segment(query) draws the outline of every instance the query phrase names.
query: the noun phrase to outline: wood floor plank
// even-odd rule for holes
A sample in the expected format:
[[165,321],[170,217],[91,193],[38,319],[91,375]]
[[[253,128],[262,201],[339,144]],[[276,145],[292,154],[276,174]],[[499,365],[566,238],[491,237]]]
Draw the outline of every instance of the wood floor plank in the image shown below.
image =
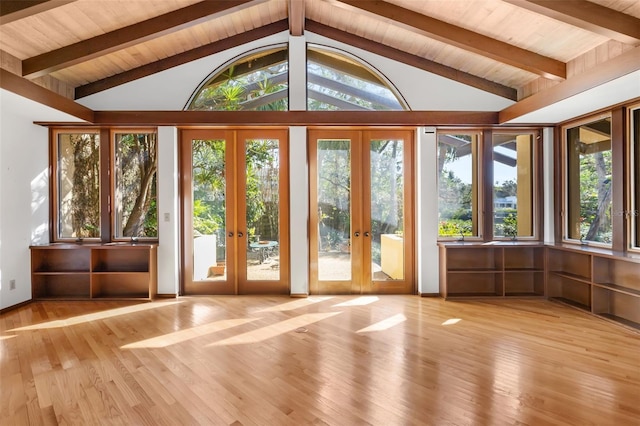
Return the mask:
[[634,425],[640,417],[640,333],[557,303],[539,299],[455,301],[409,296],[324,296],[298,300],[277,296],[185,297],[136,305],[129,302],[36,302],[0,315],[0,425],[82,424],[191,425],[499,425]]

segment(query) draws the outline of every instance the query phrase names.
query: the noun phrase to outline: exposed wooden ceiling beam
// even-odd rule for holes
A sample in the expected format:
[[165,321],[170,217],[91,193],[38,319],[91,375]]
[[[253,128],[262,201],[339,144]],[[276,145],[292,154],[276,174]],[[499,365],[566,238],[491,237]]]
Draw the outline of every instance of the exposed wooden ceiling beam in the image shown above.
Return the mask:
[[589,1],[563,0],[503,0],[509,3],[560,21],[627,44],[636,45],[640,44],[640,19]]
[[292,36],[301,36],[304,34],[305,12],[305,0],[288,0],[289,31]]
[[23,76],[29,78],[37,77],[119,50],[202,23],[215,17],[220,17],[263,2],[268,0],[228,0],[226,1],[203,1],[181,9],[98,36],[33,57],[23,60]]
[[0,3],[0,25],[8,24],[8,23],[44,12],[51,9],[56,8],[75,1],[77,0],[20,0],[16,1],[8,0],[2,0]]
[[517,100],[517,90],[476,76],[426,59],[373,41],[350,33],[327,26],[311,20],[306,20],[306,30],[344,43],[405,64],[476,88],[511,100]]
[[89,122],[93,122],[94,118],[94,112],[90,109],[54,92],[49,90],[4,69],[0,68],[0,88],[60,111]]
[[270,24],[227,38],[148,64],[78,87],[75,90],[75,98],[77,99],[91,95],[153,74],[162,71],[229,49],[284,31],[288,28],[288,22],[284,20]]
[[589,70],[575,76],[546,90],[541,91],[506,108],[500,112],[499,123],[505,123],[519,117],[586,91],[626,75],[640,70],[640,46],[635,48]]
[[[498,118],[498,112],[456,111],[95,111],[94,124],[104,125],[169,126],[222,125],[268,125],[277,126],[300,125],[347,125],[400,126],[445,125],[476,126],[488,126],[495,125]],[[55,123],[37,123],[44,125],[52,125]]]
[[536,74],[549,79],[558,80],[566,80],[566,64],[562,62],[474,32],[386,2],[377,0],[331,0],[333,5],[360,12],[364,11],[377,19],[383,19],[391,21],[411,31],[457,47]]

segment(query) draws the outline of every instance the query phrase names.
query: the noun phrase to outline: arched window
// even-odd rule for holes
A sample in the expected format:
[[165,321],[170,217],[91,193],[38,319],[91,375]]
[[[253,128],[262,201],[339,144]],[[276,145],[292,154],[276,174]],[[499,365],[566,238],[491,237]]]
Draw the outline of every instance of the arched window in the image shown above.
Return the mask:
[[379,111],[408,109],[405,103],[385,78],[370,67],[358,60],[334,49],[310,45],[307,49],[307,109],[316,111],[321,110],[375,110]]
[[[289,96],[288,84],[289,76],[288,50],[286,46],[279,46],[245,54],[212,74],[194,93],[187,105],[186,110],[232,111],[237,110],[264,110],[279,111],[288,110]],[[374,110],[379,111],[408,109],[405,102],[392,85],[384,77],[362,61],[337,50],[318,46],[310,45],[307,49],[307,109],[315,111],[324,110]]]
[[288,50],[284,45],[279,47],[248,54],[233,62],[230,66],[226,66],[221,72],[217,72],[200,86],[186,107],[187,110],[231,111],[236,110],[288,110]]

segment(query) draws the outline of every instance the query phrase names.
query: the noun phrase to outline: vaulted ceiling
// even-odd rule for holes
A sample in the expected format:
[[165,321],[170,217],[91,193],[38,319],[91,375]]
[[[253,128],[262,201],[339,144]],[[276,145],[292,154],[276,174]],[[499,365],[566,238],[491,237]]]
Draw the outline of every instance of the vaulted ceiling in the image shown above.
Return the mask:
[[1,0],[0,5],[0,83],[4,89],[16,91],[33,83],[71,99],[77,99],[260,38],[287,30],[295,36],[310,32],[340,41],[518,102],[501,119],[544,107],[545,103],[575,95],[640,69],[640,0],[447,0],[232,0],[216,1],[186,0],[33,0],[13,1]]

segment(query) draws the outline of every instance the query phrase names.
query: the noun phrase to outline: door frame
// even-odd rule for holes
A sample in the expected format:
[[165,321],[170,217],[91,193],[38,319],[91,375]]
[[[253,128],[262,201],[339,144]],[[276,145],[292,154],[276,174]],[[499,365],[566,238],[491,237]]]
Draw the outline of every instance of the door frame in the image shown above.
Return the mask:
[[[370,173],[366,173],[364,168],[370,164],[370,150],[366,149],[368,141],[383,138],[403,140],[403,166],[404,172],[403,189],[404,211],[403,220],[404,280],[374,280],[368,258],[369,267],[364,266],[362,274],[356,274],[352,266],[351,286],[347,291],[343,281],[322,281],[325,288],[321,288],[318,276],[318,257],[313,255],[318,246],[318,214],[309,208],[309,294],[333,294],[338,293],[361,294],[417,294],[417,283],[416,246],[414,225],[415,221],[415,151],[416,139],[415,128],[337,127],[309,127],[307,131],[307,139],[309,166],[309,194],[310,208],[318,197],[317,179],[317,140],[333,137],[337,140],[351,140],[351,157],[362,161],[351,161],[351,186],[360,188],[361,196],[350,198],[352,222],[357,224],[350,231],[352,241],[356,232],[360,233],[372,230],[370,213],[363,211],[369,206],[371,198]],[[371,238],[360,238],[361,243],[351,244],[352,258],[364,260],[364,255],[371,256]]]
[[[180,201],[180,270],[180,295],[199,295],[278,294],[290,294],[289,181],[289,138],[288,129],[279,127],[249,128],[208,127],[206,128],[190,128],[180,129],[178,154],[180,183],[179,187]],[[197,286],[202,288],[196,291],[187,287],[197,285],[192,282],[194,264],[192,256],[193,248],[187,250],[187,244],[194,239],[193,227],[186,225],[193,214],[192,198],[189,194],[192,189],[192,161],[191,140],[223,139],[229,143],[230,149],[225,149],[226,185],[226,228],[224,232],[226,240],[226,281],[210,281],[216,289],[207,288],[207,281],[198,282]],[[245,220],[239,216],[246,213],[246,207],[240,205],[239,191],[244,191],[246,186],[245,172],[247,159],[239,151],[244,149],[244,141],[252,138],[257,139],[279,139],[279,260],[280,280],[247,280],[246,271],[241,270],[247,259],[245,247],[248,236]],[[238,232],[242,232],[243,236],[238,238]]]

